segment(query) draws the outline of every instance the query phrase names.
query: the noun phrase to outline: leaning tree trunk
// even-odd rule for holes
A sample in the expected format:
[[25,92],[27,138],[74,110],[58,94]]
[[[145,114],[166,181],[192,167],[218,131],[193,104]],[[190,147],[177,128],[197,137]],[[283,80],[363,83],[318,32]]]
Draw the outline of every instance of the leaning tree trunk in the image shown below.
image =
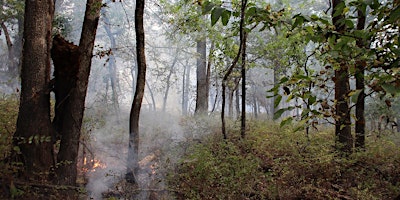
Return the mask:
[[50,71],[51,26],[53,15],[53,0],[48,0],[44,1],[25,1],[25,18],[24,29],[30,31],[25,31],[23,35],[24,39],[21,80],[21,92],[19,110],[16,132],[14,136],[14,142],[20,149],[28,178],[33,179],[45,179],[53,162],[51,149],[52,151],[51,135],[54,131],[51,124],[50,113],[50,98],[49,93]]
[[60,130],[61,137],[60,148],[57,159],[59,166],[56,170],[58,184],[75,185],[77,176],[77,161],[83,116],[84,114],[85,102],[91,65],[91,61],[93,53],[95,38],[102,4],[102,0],[88,0],[86,6],[85,14],[80,41],[78,49],[79,53],[79,69],[77,75],[76,86],[70,91],[68,105],[64,105],[69,109],[65,109],[64,118],[62,124],[62,130]]
[[[353,147],[353,137],[351,133],[351,122],[350,115],[349,100],[347,94],[350,92],[349,81],[348,64],[344,61],[337,61],[340,62],[340,68],[335,70],[335,77],[334,81],[335,87],[335,99],[336,103],[335,108],[335,132],[337,144],[337,149],[343,153],[347,154],[351,152]],[[333,0],[332,20],[337,32],[341,33],[345,33],[345,25],[341,22],[344,18],[343,14],[334,17],[334,14],[340,5],[340,4],[344,3],[343,0]]]
[[136,44],[137,60],[138,72],[137,81],[134,98],[132,104],[130,115],[129,134],[128,158],[127,161],[127,172],[125,178],[127,182],[138,184],[137,176],[139,169],[138,161],[139,151],[139,119],[142,101],[143,99],[145,86],[146,74],[145,42],[145,37],[143,23],[143,19],[145,0],[136,0],[135,19]]
[[[365,102],[365,94],[364,90],[365,88],[364,79],[364,75],[365,67],[366,63],[363,61],[357,61],[356,72],[355,76],[356,80],[356,89],[361,91],[357,100],[356,107],[356,111],[355,134],[355,147],[358,149],[365,149],[365,118],[364,114]],[[359,9],[357,12],[358,15],[357,30],[363,30],[365,26],[366,15],[365,14],[365,10],[363,11]],[[363,41],[362,42],[361,39],[357,40],[357,46],[361,48],[364,46]]]

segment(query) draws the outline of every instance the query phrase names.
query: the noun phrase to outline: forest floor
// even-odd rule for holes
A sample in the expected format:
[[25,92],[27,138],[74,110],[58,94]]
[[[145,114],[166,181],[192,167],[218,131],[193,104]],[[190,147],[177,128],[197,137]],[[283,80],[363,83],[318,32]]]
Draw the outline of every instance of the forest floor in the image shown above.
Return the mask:
[[[282,127],[268,120],[249,120],[245,139],[240,138],[239,123],[231,121],[228,124],[228,140],[222,140],[218,115],[197,120],[191,117],[174,118],[167,114],[143,114],[142,139],[140,186],[132,186],[124,181],[124,167],[126,155],[125,145],[126,135],[126,124],[115,126],[115,121],[106,119],[98,120],[93,117],[102,118],[100,113],[89,113],[85,121],[85,130],[88,135],[86,145],[96,156],[91,159],[99,162],[80,177],[81,188],[71,188],[80,192],[79,199],[230,199],[399,199],[400,191],[400,134],[389,131],[381,133],[379,138],[376,133],[368,133],[365,150],[355,151],[347,156],[341,156],[335,150],[334,131],[332,127],[319,127],[311,131],[308,136],[302,131],[293,132],[295,125]],[[10,150],[11,138],[14,131],[18,104],[15,99],[3,98],[0,102],[0,151],[2,156],[0,162],[0,174],[2,178],[9,177],[15,168],[7,163],[4,158]],[[11,185],[0,182],[2,194],[9,194],[8,198],[21,199],[28,194],[38,196],[25,199],[59,199],[69,188],[29,183],[23,186],[15,180]],[[163,118],[164,122],[157,122],[153,120]],[[46,196],[40,196],[40,192],[46,192]],[[119,117],[119,121],[126,120]],[[112,127],[106,123],[113,123]],[[1,199],[8,199],[1,195]],[[79,166],[83,170],[85,166]]]

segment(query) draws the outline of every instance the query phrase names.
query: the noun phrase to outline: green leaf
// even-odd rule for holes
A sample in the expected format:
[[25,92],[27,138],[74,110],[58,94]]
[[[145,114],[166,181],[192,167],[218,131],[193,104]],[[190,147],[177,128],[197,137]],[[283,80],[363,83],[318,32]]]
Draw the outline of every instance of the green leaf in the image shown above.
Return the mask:
[[283,96],[279,95],[275,98],[274,102],[274,106],[275,108],[278,107],[278,106],[280,103],[282,99],[282,97]]
[[308,104],[311,105],[315,103],[316,101],[316,96],[310,96],[308,99]]
[[280,128],[281,127],[291,124],[293,120],[293,117],[288,117],[284,119],[283,119],[280,124]]
[[224,26],[226,26],[228,23],[231,15],[231,11],[225,9],[222,13],[221,17],[221,21]]
[[20,153],[20,149],[19,146],[14,146],[13,149],[16,153],[17,152],[18,155]]
[[284,109],[280,109],[274,113],[273,120],[277,120],[276,119],[280,118],[280,117],[286,110],[286,108],[282,108]]
[[251,7],[247,10],[246,15],[248,16],[252,16],[256,15],[257,8],[255,7]]
[[203,3],[202,9],[203,15],[209,13],[215,6],[215,4],[210,2],[211,1],[207,1]]
[[344,9],[346,6],[344,2],[344,1],[342,2],[336,6],[336,9],[335,7],[333,17],[336,17],[343,14]]
[[308,22],[307,21],[304,16],[303,16],[299,14],[297,15],[296,15],[292,18],[295,18],[295,20],[292,26],[292,30],[293,29],[299,26],[300,24],[301,26],[304,22]]
[[363,91],[362,89],[358,89],[358,90],[351,91],[348,96],[351,97],[351,101],[352,103],[356,103],[358,100],[359,94],[360,96],[361,91]]
[[396,87],[390,84],[386,83],[384,83],[383,85],[382,83],[382,88],[388,93],[393,94],[391,95],[395,95],[400,93],[400,87]]
[[211,15],[211,25],[214,26],[221,16],[223,12],[225,9],[220,7],[216,7],[212,10]]
[[390,23],[394,22],[400,18],[400,6],[399,6],[393,10],[388,17],[387,21]]

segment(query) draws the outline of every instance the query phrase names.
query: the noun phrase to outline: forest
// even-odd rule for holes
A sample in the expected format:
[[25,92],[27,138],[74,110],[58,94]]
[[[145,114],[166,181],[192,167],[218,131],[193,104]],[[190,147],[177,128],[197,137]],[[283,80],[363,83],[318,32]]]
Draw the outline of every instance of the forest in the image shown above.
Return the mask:
[[394,0],[169,0],[85,0],[0,0],[0,199],[147,199],[151,200],[178,199],[400,199],[400,0]]

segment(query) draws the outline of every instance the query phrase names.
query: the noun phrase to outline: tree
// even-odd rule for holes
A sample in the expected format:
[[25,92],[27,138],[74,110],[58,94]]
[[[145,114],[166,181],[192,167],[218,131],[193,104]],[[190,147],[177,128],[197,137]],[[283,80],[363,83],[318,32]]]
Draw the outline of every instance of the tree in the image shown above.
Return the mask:
[[[335,69],[334,81],[335,87],[335,99],[336,103],[335,108],[335,133],[339,144],[337,148],[343,152],[351,152],[353,145],[353,137],[351,133],[351,123],[350,114],[348,93],[350,92],[349,79],[349,66],[346,60],[336,60],[339,64],[338,69]],[[340,34],[344,34],[346,28],[343,22],[344,18],[342,13],[343,9],[340,8],[344,6],[344,1],[340,0],[332,0],[332,22],[335,27],[335,30]]]
[[75,86],[71,90],[69,94],[69,101],[63,106],[67,107],[63,114],[62,130],[58,133],[61,135],[60,149],[57,158],[58,167],[56,170],[58,184],[76,185],[77,169],[76,167],[82,123],[84,112],[86,96],[93,52],[95,38],[102,5],[102,0],[88,0],[87,2],[83,25],[78,50],[79,54],[79,64]]
[[24,39],[21,80],[21,91],[19,111],[17,122],[17,128],[14,137],[14,144],[20,148],[27,177],[35,179],[45,179],[46,175],[49,171],[52,164],[52,148],[51,137],[53,133],[50,117],[50,93],[49,89],[50,75],[50,52],[52,41],[51,27],[53,16],[53,10],[54,6],[52,0],[44,1],[25,1],[25,18],[24,29],[30,31],[25,31],[23,35]]
[[145,86],[146,74],[146,68],[145,45],[145,37],[143,23],[143,18],[145,2],[144,0],[136,0],[135,19],[136,44],[137,62],[137,77],[135,93],[131,108],[129,126],[129,144],[128,149],[127,168],[127,172],[125,178],[128,182],[138,184],[137,176],[139,169],[138,161],[139,151],[139,119],[142,101],[143,99]]
[[[6,41],[8,53],[8,61],[4,63],[7,65],[7,72],[10,79],[9,83],[14,83],[16,79],[20,74],[20,64],[22,49],[22,43],[24,20],[24,1],[5,1],[1,0],[0,3],[0,35],[3,33]],[[17,31],[13,38],[12,33],[16,25]]]
[[195,113],[198,114],[202,115],[207,113],[208,109],[208,102],[209,90],[208,92],[209,85],[209,81],[208,83],[209,78],[209,74],[207,74],[207,62],[206,55],[207,51],[206,44],[207,44],[205,35],[201,38],[196,41],[197,46],[196,47],[198,55],[197,61],[196,76],[197,80],[196,89],[196,104]]
[[[355,115],[356,119],[355,126],[355,148],[358,149],[358,148],[363,149],[365,148],[365,111],[365,77],[364,79],[366,61],[360,60],[356,62],[356,70],[355,74],[356,82],[356,90],[361,91],[357,99]],[[364,30],[366,21],[366,7],[361,4],[357,9],[357,23],[356,30]],[[364,48],[365,43],[362,39],[358,39],[356,43],[359,48]]]

